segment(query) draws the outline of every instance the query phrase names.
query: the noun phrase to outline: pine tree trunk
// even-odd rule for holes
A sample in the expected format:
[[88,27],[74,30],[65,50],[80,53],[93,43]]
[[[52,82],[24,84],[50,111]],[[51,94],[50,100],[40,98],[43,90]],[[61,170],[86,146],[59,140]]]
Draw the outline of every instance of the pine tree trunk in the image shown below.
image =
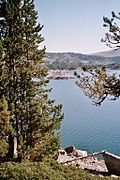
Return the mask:
[[8,139],[9,143],[9,148],[7,156],[8,160],[9,159],[13,158],[14,150],[14,139],[12,135],[10,135]]
[[18,158],[18,154],[17,145],[18,145],[17,141],[17,137],[15,135],[13,139],[14,141],[14,145],[13,158],[17,159]]

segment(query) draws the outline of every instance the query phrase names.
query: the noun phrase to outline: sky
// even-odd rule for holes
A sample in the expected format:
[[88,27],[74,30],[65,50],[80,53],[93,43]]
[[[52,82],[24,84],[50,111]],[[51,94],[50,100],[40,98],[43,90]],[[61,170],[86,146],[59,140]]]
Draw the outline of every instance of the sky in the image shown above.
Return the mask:
[[35,7],[38,12],[38,21],[41,25],[45,25],[41,33],[45,40],[43,44],[44,45],[46,46],[46,51],[49,52],[75,52],[87,54],[94,53],[102,51],[111,50],[105,45],[106,44],[101,42],[101,39],[105,37],[105,32],[109,32],[107,28],[103,27],[104,22],[103,21],[103,16],[111,18],[111,11],[113,11],[117,13],[120,12],[120,0],[35,0]]

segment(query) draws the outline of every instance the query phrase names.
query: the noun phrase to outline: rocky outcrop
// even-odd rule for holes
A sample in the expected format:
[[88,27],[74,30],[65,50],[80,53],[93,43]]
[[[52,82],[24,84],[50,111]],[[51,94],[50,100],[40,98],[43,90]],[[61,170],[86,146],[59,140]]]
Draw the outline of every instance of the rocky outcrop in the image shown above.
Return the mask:
[[[73,165],[77,167],[85,170],[93,174],[103,176],[107,176],[116,177],[120,176],[120,157],[113,154],[109,153],[108,152],[104,150],[100,152],[96,152],[92,154],[87,154],[87,152],[85,151],[76,149],[74,146],[70,146],[64,149],[60,149],[59,151],[58,162],[59,163],[66,165]],[[102,154],[104,158],[104,160],[94,156]]]
[[120,157],[112,154],[105,151],[103,154],[105,162],[105,163],[110,174],[112,174],[119,175],[120,177]]
[[87,155],[87,151],[84,151],[75,149],[73,152],[73,155],[77,157],[86,157]]
[[94,155],[104,153],[102,152],[98,153],[94,153],[93,155],[89,154],[86,153],[88,152],[81,150],[77,150],[74,146],[70,146],[64,149],[59,150],[58,163],[60,163],[66,165],[73,165],[80,168],[85,170],[94,174],[101,174],[106,175],[108,172],[107,168],[105,164],[104,160],[98,158],[94,156]]

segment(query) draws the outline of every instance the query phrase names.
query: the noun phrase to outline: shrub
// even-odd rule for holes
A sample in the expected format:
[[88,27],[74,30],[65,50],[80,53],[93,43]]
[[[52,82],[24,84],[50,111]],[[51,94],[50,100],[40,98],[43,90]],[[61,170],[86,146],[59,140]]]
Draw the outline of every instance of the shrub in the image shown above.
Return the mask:
[[41,162],[31,162],[27,161],[20,163],[9,162],[3,163],[0,166],[0,180],[97,180],[104,179],[109,180],[113,178],[108,177],[104,177],[104,178],[96,176],[92,176],[86,172],[80,169],[70,166],[65,166],[58,164],[57,163],[55,160],[47,160],[49,161]]

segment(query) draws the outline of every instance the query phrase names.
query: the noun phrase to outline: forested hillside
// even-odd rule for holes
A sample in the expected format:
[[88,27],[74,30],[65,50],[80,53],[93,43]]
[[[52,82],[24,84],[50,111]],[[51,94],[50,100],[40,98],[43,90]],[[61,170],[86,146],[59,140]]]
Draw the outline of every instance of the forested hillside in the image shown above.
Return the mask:
[[73,70],[77,68],[81,67],[85,65],[87,65],[91,67],[98,66],[104,66],[109,67],[114,69],[115,68],[119,68],[120,66],[120,56],[118,52],[117,56],[112,56],[112,57],[108,55],[110,53],[111,55],[111,51],[109,51],[109,53],[107,52],[108,57],[103,55],[101,52],[101,54],[99,53],[95,55],[90,55],[78,53],[66,52],[68,53],[46,53],[46,65],[51,69],[65,69]]

